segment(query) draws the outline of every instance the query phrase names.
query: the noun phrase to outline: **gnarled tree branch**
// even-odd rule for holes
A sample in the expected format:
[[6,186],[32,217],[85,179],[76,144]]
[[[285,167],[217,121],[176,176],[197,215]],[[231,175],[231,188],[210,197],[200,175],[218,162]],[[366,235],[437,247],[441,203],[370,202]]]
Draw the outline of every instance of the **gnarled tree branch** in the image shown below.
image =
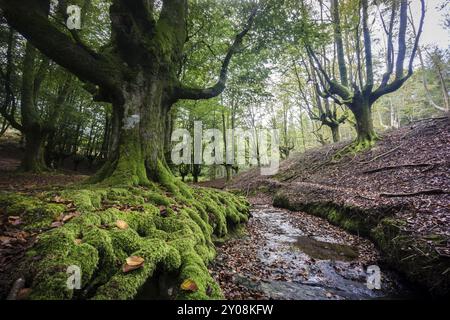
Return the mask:
[[0,0],[0,7],[9,24],[18,31],[29,41],[44,54],[62,66],[68,69],[82,80],[91,82],[108,90],[112,93],[115,89],[115,80],[118,75],[116,69],[109,64],[105,59],[93,57],[90,53],[78,44],[73,42],[70,37],[53,26],[37,1],[29,0],[16,1],[14,0]]
[[222,93],[225,88],[225,84],[226,84],[229,65],[234,54],[237,52],[241,45],[244,38],[248,33],[252,27],[257,13],[257,6],[252,11],[243,30],[238,34],[236,36],[233,43],[229,48],[225,57],[222,63],[219,78],[215,85],[206,89],[194,88],[187,87],[181,84],[176,87],[174,91],[174,96],[175,100],[180,99],[192,99],[194,100],[207,99],[215,97]]

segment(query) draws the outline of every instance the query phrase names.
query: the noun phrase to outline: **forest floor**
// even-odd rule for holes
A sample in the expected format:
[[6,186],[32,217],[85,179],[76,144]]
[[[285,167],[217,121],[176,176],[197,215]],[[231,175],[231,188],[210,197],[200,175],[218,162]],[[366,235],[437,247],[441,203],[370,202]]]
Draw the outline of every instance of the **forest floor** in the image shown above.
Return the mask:
[[[448,293],[450,274],[450,161],[450,119],[447,117],[416,122],[398,130],[384,133],[374,149],[334,161],[333,156],[345,147],[346,143],[325,146],[290,158],[282,163],[278,175],[271,177],[260,176],[259,170],[251,170],[236,177],[228,186],[223,179],[198,184],[205,187],[237,189],[251,200],[253,217],[248,224],[246,237],[231,240],[218,247],[218,257],[209,270],[221,286],[226,297],[230,299],[250,298],[254,299],[281,298],[280,294],[293,299],[330,299],[391,297],[405,294],[395,275],[386,274],[382,291],[373,293],[366,290],[364,268],[371,264],[386,263],[426,289],[439,294]],[[84,180],[87,176],[67,170],[38,175],[20,174],[13,172],[19,164],[20,154],[16,145],[0,143],[0,191],[34,194],[63,187]],[[23,257],[27,249],[33,246],[37,234],[26,232],[17,227],[22,221],[3,217],[0,222],[0,295],[5,296],[7,288],[1,284],[11,282],[5,278]],[[341,257],[331,256],[337,251],[344,250]],[[273,201],[276,206],[287,209],[272,208]],[[350,252],[351,259],[347,259],[346,252]],[[344,288],[352,288],[351,292]]]
[[[36,194],[40,192],[56,189],[82,181],[87,177],[76,172],[68,170],[57,171],[40,174],[17,173],[16,171],[20,164],[20,159],[23,152],[18,146],[18,139],[12,139],[12,142],[1,141],[0,146],[0,191],[16,192],[23,194]],[[18,265],[23,258],[26,251],[33,246],[38,234],[34,232],[29,232],[25,231],[20,228],[21,221],[18,219],[14,221],[9,219],[6,215],[1,215],[0,220],[0,296],[5,296],[9,288],[6,284],[10,283],[9,277],[11,273]]]
[[217,257],[210,268],[213,276],[220,285],[227,299],[235,300],[248,299],[264,300],[271,299],[296,300],[387,299],[400,299],[418,296],[417,292],[413,292],[403,283],[403,279],[384,266],[380,267],[382,274],[381,290],[372,290],[367,287],[367,268],[372,265],[378,265],[380,261],[380,253],[369,240],[349,233],[329,223],[322,218],[299,212],[294,212],[284,209],[275,208],[269,204],[271,199],[267,195],[259,194],[249,198],[252,205],[252,218],[247,225],[245,234],[240,237],[235,237],[217,248]]
[[430,291],[445,294],[449,292],[450,273],[450,118],[446,117],[419,121],[397,130],[383,133],[379,142],[369,151],[348,155],[339,160],[333,159],[336,154],[345,147],[346,143],[325,146],[299,155],[293,155],[287,160],[281,163],[279,173],[273,177],[261,176],[258,169],[251,170],[237,176],[232,183],[221,187],[231,189],[238,189],[248,196],[263,192],[269,195],[275,206],[287,208],[296,211],[302,211],[320,216],[354,233],[361,234],[371,239],[381,250],[388,263]]

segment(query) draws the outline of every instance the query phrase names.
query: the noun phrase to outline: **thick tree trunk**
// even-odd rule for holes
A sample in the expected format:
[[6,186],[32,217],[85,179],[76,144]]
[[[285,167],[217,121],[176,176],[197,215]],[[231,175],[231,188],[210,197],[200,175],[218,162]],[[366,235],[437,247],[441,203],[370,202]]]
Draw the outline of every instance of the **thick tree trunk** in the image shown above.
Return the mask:
[[351,106],[351,110],[354,115],[356,120],[357,142],[359,144],[368,146],[373,144],[377,138],[376,132],[374,131],[373,122],[370,103],[364,101],[355,103]]
[[39,173],[48,170],[44,158],[44,151],[45,135],[41,129],[42,128],[36,127],[38,128],[31,128],[27,129],[24,133],[25,137],[25,151],[24,156],[21,163],[20,169],[24,171],[29,172]]
[[164,155],[165,149],[165,132],[169,107],[164,100],[164,82],[157,79],[148,79],[141,77],[136,82],[123,84],[123,100],[113,101],[112,133],[111,138],[112,150],[111,157],[100,171],[94,178],[95,182],[106,180],[113,184],[117,183],[122,184],[145,185],[152,181],[160,181],[163,175],[168,169]]

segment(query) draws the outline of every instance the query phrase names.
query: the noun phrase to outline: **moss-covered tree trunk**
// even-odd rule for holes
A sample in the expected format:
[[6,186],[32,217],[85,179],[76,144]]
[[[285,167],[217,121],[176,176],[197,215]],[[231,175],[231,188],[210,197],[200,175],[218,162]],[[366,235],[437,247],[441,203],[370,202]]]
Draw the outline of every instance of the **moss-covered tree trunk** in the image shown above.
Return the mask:
[[232,165],[228,164],[226,166],[225,164],[226,174],[226,181],[229,182],[232,180]]
[[201,165],[199,164],[193,164],[192,169],[193,182],[196,183],[198,183],[200,174],[201,174]]
[[46,139],[45,136],[46,136],[40,126],[35,126],[37,127],[28,128],[23,132],[25,136],[25,146],[24,155],[22,159],[20,169],[24,171],[38,173],[48,170],[44,158],[44,144]]
[[43,79],[45,70],[44,69],[45,63],[42,63],[40,68],[35,72],[35,67],[38,56],[37,50],[29,43],[27,43],[22,68],[21,106],[21,118],[22,126],[21,130],[25,140],[25,150],[20,169],[24,171],[39,173],[47,169],[44,159],[44,145],[46,137],[46,132],[43,121],[36,106],[39,86]]
[[106,180],[112,184],[148,184],[149,180],[158,181],[160,166],[166,166],[164,154],[165,132],[169,107],[164,100],[164,81],[156,78],[144,78],[143,72],[134,82],[122,84],[123,99],[119,99],[113,102],[113,141],[111,157],[94,179],[97,182]]
[[350,106],[350,108],[355,117],[356,123],[357,139],[356,141],[358,145],[365,146],[371,146],[377,140],[377,135],[374,129],[371,109],[371,105],[368,101],[368,99],[356,99]]

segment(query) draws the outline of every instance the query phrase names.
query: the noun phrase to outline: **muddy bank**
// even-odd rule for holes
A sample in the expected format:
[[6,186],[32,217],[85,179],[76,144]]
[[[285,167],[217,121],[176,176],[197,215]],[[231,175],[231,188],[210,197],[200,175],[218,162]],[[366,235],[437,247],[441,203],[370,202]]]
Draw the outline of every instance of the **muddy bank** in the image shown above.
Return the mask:
[[[348,233],[320,218],[300,212],[291,212],[273,207],[267,204],[255,204],[251,211],[253,216],[247,226],[246,233],[227,242],[219,248],[217,258],[210,268],[213,276],[221,286],[226,298],[231,299],[282,299],[293,300],[398,299],[416,297],[417,293],[412,293],[397,275],[380,263],[380,256],[378,251],[370,241]],[[381,270],[381,290],[374,290],[367,288],[367,266],[378,265]]]
[[361,235],[373,241],[380,250],[385,261],[432,295],[442,296],[448,294],[450,287],[450,196],[450,165],[448,161],[450,154],[450,121],[448,117],[438,119],[421,121],[395,131],[385,133],[382,138],[372,150],[336,159],[336,155],[345,147],[345,143],[326,146],[300,155],[296,155],[281,163],[279,174],[272,177],[259,176],[259,170],[252,170],[241,175],[227,187],[231,189],[238,189],[249,195],[263,192],[272,197],[275,206],[316,215],[355,234]]

